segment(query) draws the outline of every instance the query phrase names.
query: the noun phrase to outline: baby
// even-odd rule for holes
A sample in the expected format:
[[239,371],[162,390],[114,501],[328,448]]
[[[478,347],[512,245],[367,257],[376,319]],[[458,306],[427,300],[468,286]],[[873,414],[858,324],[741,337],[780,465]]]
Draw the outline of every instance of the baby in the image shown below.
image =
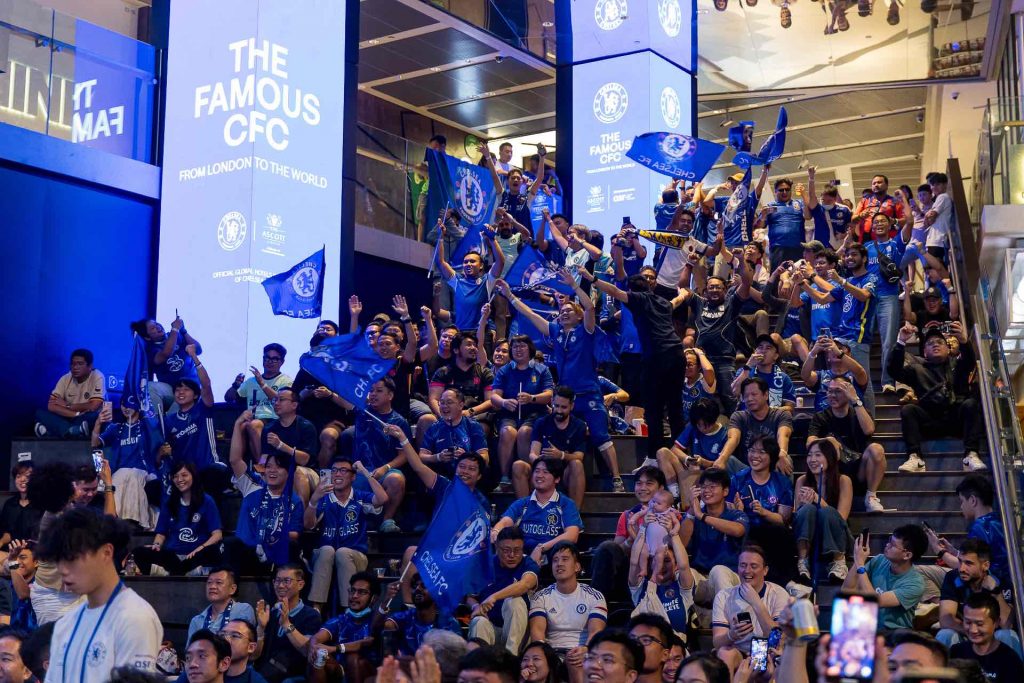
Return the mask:
[[[652,567],[660,567],[664,559],[662,555],[667,549],[666,544],[667,528],[660,520],[665,519],[666,515],[673,515],[674,496],[666,488],[656,492],[646,507],[637,512],[630,521],[635,528],[644,527],[648,558],[653,558]],[[653,519],[647,520],[649,515],[653,515]]]

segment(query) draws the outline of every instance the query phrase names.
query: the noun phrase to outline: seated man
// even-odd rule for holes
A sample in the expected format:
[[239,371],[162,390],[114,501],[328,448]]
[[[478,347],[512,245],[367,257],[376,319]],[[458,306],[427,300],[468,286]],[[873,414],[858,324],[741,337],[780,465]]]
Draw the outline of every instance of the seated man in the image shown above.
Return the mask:
[[[679,536],[682,523],[670,520],[666,540],[672,551],[661,553],[662,560],[660,566],[656,566],[653,561],[654,556],[650,554],[646,537],[646,525],[641,525],[631,550],[628,583],[634,605],[646,605],[642,612],[646,614],[664,614],[672,629],[685,644],[694,610],[693,591],[694,583],[686,550]],[[655,601],[660,607],[660,611],[653,608]]]
[[914,561],[927,551],[928,542],[923,529],[915,524],[907,524],[894,529],[882,555],[869,558],[869,540],[865,535],[856,539],[854,545],[854,564],[843,584],[844,589],[879,594],[879,632],[912,628],[915,609],[922,597],[925,589],[924,576],[914,568]]
[[206,608],[192,618],[189,624],[188,639],[197,631],[204,628],[220,633],[232,620],[243,620],[255,625],[255,614],[251,605],[233,600],[238,588],[234,572],[227,568],[219,567],[211,570],[206,580],[206,597],[208,604]]
[[[335,459],[331,467],[330,476],[320,483],[305,509],[303,519],[305,529],[310,530],[320,527],[320,536],[314,552],[313,579],[309,594],[311,605],[322,613],[330,591],[332,572],[337,575],[338,600],[344,600],[343,588],[349,585],[350,578],[358,572],[365,571],[368,565],[367,515],[378,514],[389,498],[380,483],[370,475],[363,464],[342,456]],[[372,492],[354,491],[353,484],[357,471],[366,478]]]
[[853,385],[841,377],[829,381],[827,391],[829,406],[826,410],[815,413],[812,418],[806,443],[809,448],[817,439],[833,437],[840,445],[840,471],[855,481],[863,482],[867,488],[864,499],[865,511],[875,513],[884,511],[884,507],[876,494],[885,475],[886,463],[885,451],[881,444],[870,440],[875,430],[875,423]]
[[430,406],[438,410],[436,414],[441,415],[439,401],[443,391],[450,388],[457,388],[464,397],[463,409],[466,416],[475,420],[484,428],[485,433],[490,433],[493,418],[490,399],[494,381],[494,374],[490,369],[482,366],[477,362],[478,352],[475,339],[469,334],[459,335],[451,340],[454,362],[443,366],[436,371],[430,381]]
[[[805,383],[807,389],[815,392],[814,411],[823,411],[829,408],[828,387],[832,379],[839,378],[845,379],[857,389],[857,398],[862,400],[868,381],[867,371],[851,356],[849,347],[845,343],[826,336],[820,336],[810,350],[801,367],[801,376]],[[823,369],[818,369],[820,365],[824,365]]]
[[714,597],[724,589],[739,584],[739,579],[731,567],[736,566],[744,538],[749,528],[749,520],[746,514],[740,510],[727,508],[726,502],[730,497],[730,477],[726,471],[716,467],[703,471],[691,493],[691,507],[684,519],[680,536],[689,553],[693,569],[695,585],[694,598],[696,603],[703,606],[710,606]]
[[1024,673],[1024,663],[1018,653],[995,637],[997,626],[1000,616],[1000,607],[993,595],[975,594],[968,598],[964,606],[964,625],[968,642],[961,642],[949,648],[951,658],[973,660],[979,663],[987,679],[999,683],[1020,681]]
[[[298,404],[298,395],[289,387],[280,387],[273,401],[277,411],[277,419],[267,421],[265,425],[258,429],[261,433],[259,445],[260,460],[273,451],[287,452],[295,462],[294,489],[304,503],[308,501],[312,490],[320,480],[316,472],[308,467],[316,452],[317,434],[314,424],[297,414]],[[253,423],[249,421],[247,428]]]
[[895,380],[909,386],[917,396],[917,403],[910,403],[900,406],[901,425],[908,454],[908,460],[898,468],[905,472],[924,472],[927,466],[921,456],[925,434],[931,439],[947,436],[963,437],[965,451],[963,465],[965,470],[972,471],[988,468],[977,454],[983,432],[983,416],[979,401],[970,394],[969,377],[976,365],[974,352],[959,322],[953,322],[951,326],[951,335],[959,342],[960,356],[955,358],[951,355],[949,343],[941,329],[930,328],[922,339],[923,357],[906,354],[906,344],[917,329],[908,322],[900,329],[895,347],[889,357],[890,373]]
[[550,549],[563,543],[576,543],[583,528],[583,523],[577,507],[571,498],[561,495],[557,489],[564,471],[564,462],[551,458],[546,457],[536,459],[532,466],[533,473],[532,477],[534,492],[528,497],[519,498],[511,503],[500,520],[491,528],[492,542],[505,527],[516,526],[523,532],[525,540],[525,550],[538,565],[543,564],[545,556]]
[[539,418],[533,428],[528,459],[515,462],[512,468],[514,488],[518,497],[526,497],[530,489],[529,481],[533,463],[544,456],[562,461],[567,491],[578,507],[582,505],[586,482],[583,461],[586,442],[586,422],[573,415],[575,394],[571,388],[559,385],[552,400],[552,413]]
[[262,359],[263,369],[262,373],[251,365],[252,377],[245,379],[243,373],[239,373],[232,384],[226,391],[224,397],[225,402],[236,405],[253,413],[254,419],[247,427],[250,451],[257,454],[261,438],[262,427],[268,422],[278,417],[274,404],[279,390],[284,387],[290,387],[293,381],[291,377],[281,371],[286,355],[286,349],[280,344],[272,343],[264,346]]
[[1011,609],[1004,596],[1004,592],[1009,594],[1009,589],[1003,589],[996,578],[989,573],[991,562],[991,553],[987,542],[974,538],[966,538],[958,552],[959,568],[946,573],[941,587],[939,609],[939,624],[941,628],[936,635],[937,639],[949,648],[964,639],[965,627],[963,620],[963,607],[969,598],[977,594],[991,595],[998,603],[999,613],[996,625],[995,638],[1011,647],[1020,656],[1022,644],[1012,626]]
[[254,619],[232,618],[217,633],[230,644],[231,654],[231,663],[224,675],[224,683],[267,683],[265,678],[254,670],[252,663],[257,643],[257,633]]
[[371,572],[361,571],[351,576],[346,598],[347,610],[322,625],[320,630],[310,639],[307,647],[311,659],[315,659],[317,650],[324,649],[330,654],[322,669],[311,668],[310,681],[321,683],[325,680],[334,680],[344,671],[345,680],[362,681],[372,674],[377,657],[373,647],[376,641],[371,632],[372,610],[379,591],[379,580]]
[[443,390],[438,401],[441,419],[430,426],[421,441],[419,455],[423,462],[431,464],[444,474],[451,475],[453,464],[463,452],[476,452],[488,462],[488,449],[484,431],[479,422],[467,416],[464,409],[465,399],[461,391],[455,387]]
[[[769,334],[761,334],[755,340],[753,351],[744,366],[738,370],[731,386],[732,394],[741,395],[740,388],[745,380],[754,377],[762,378],[769,387],[768,405],[772,408],[781,408],[791,413],[795,405],[795,389],[792,381],[778,363],[780,356],[776,341]],[[738,409],[743,410],[746,404],[741,403]]]
[[767,382],[758,376],[743,381],[741,385],[741,397],[746,409],[735,411],[730,417],[727,440],[714,464],[717,468],[728,470],[730,457],[736,455],[743,462],[747,463],[746,450],[757,436],[774,436],[780,447],[780,458],[775,468],[784,474],[791,475],[793,471],[793,462],[788,451],[790,437],[792,433],[792,418],[789,412],[780,408],[773,408],[768,405],[769,389]]
[[587,650],[585,643],[595,634],[606,626],[608,615],[607,605],[603,595],[586,584],[579,583],[577,577],[581,570],[578,550],[574,543],[562,542],[551,548],[548,555],[555,583],[535,593],[531,600],[529,641],[543,641],[548,643],[569,667],[581,667]]
[[224,539],[225,562],[239,575],[266,576],[279,557],[298,558],[298,541],[302,527],[303,507],[301,499],[291,490],[286,490],[293,462],[285,451],[268,454],[262,476],[248,470],[235,448],[236,438],[240,444],[244,438],[243,429],[244,420],[240,416],[235,425],[235,433],[232,439],[232,469],[234,473],[232,480],[243,496],[235,535]]
[[22,657],[22,645],[29,636],[29,632],[13,627],[5,627],[0,630],[0,675],[5,683],[38,683]]
[[99,413],[105,398],[105,379],[103,373],[93,367],[93,353],[87,349],[77,349],[72,352],[70,359],[70,371],[61,377],[51,392],[46,409],[36,411],[35,435],[40,436],[52,436],[60,438],[88,436]]
[[533,559],[525,554],[523,533],[519,527],[507,527],[498,532],[495,544],[497,554],[493,560],[494,580],[481,591],[475,603],[469,628],[469,638],[478,638],[491,645],[495,645],[495,629],[501,629],[501,641],[509,652],[518,655],[527,629],[528,617],[527,597],[538,585],[539,567]]
[[[689,505],[689,492],[694,479],[699,476],[701,470],[715,465],[726,442],[728,431],[719,419],[720,411],[717,400],[710,398],[700,398],[690,408],[690,423],[678,437],[669,449],[663,448],[657,451],[658,466],[664,474],[668,488],[684,505]],[[743,468],[743,461],[731,455],[726,466],[729,472],[733,473]]]
[[[993,509],[995,492],[991,480],[980,474],[968,474],[957,486],[955,490],[959,499],[961,512],[968,524],[967,538],[981,540],[988,544],[991,560],[990,571],[1003,587],[1010,587],[1012,582],[1009,570],[1009,560],[1005,533],[1000,515]],[[930,544],[935,550],[945,565],[955,570],[959,565],[959,557],[955,548],[944,539],[937,536],[931,531],[927,531]]]
[[306,668],[305,646],[309,637],[319,631],[322,621],[319,612],[304,603],[299,597],[305,585],[305,571],[300,564],[286,563],[277,568],[272,582],[276,603],[272,606],[261,600],[257,604],[257,645],[255,650],[256,670],[271,683],[281,683],[287,679],[305,676]]
[[422,578],[417,574],[411,579],[412,608],[393,613],[390,609],[390,605],[401,589],[400,581],[389,584],[379,607],[373,616],[371,631],[378,638],[382,631],[397,631],[396,650],[400,656],[413,656],[422,644],[424,635],[434,629],[443,629],[461,635],[461,626],[452,616],[441,611],[423,583]]
[[789,603],[789,596],[784,588],[766,580],[768,569],[765,552],[758,546],[746,545],[740,553],[737,566],[739,577],[739,584],[725,589],[715,595],[712,617],[713,642],[717,655],[735,671],[744,657],[750,656],[751,638],[767,638],[776,624],[779,616]]

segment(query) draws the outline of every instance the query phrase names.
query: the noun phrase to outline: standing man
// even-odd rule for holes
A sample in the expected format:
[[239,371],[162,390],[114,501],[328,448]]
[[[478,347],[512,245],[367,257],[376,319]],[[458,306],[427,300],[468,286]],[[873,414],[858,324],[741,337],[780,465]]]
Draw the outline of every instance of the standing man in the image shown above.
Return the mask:
[[491,415],[491,404],[490,400],[494,381],[494,372],[477,362],[478,352],[476,339],[468,334],[458,334],[451,342],[454,362],[443,366],[436,371],[430,381],[429,392],[429,402],[435,414],[439,414],[438,402],[443,391],[450,388],[456,388],[461,392],[465,400],[463,409],[467,416],[481,423],[487,433],[489,429],[488,419]]
[[927,251],[938,259],[944,261],[948,250],[948,235],[953,212],[952,200],[947,192],[948,178],[945,173],[933,172],[928,175],[928,181],[933,199],[933,203],[926,213],[924,222],[928,229],[925,247]]
[[851,218],[851,224],[856,229],[853,236],[864,242],[869,241],[873,217],[878,214],[885,214],[893,224],[901,226],[907,221],[902,203],[888,193],[888,186],[889,182],[887,176],[879,174],[872,177],[870,193],[861,199]]
[[802,244],[804,240],[804,216],[805,210],[803,200],[793,198],[793,183],[789,178],[783,178],[774,182],[775,199],[764,207],[755,225],[755,229],[767,225],[770,261],[773,266],[788,260],[795,261],[802,257]]
[[[877,214],[872,221],[872,241],[865,243],[868,256],[867,269],[876,277],[876,288],[874,294],[876,300],[875,313],[875,321],[881,338],[882,366],[882,393],[895,393],[896,389],[894,381],[888,370],[888,358],[895,343],[898,330],[900,326],[900,303],[899,298],[902,274],[898,267],[902,260],[910,237],[911,227],[910,221],[890,239],[891,220],[884,214]],[[901,190],[897,190],[897,199],[902,196]],[[882,267],[882,260],[887,260],[886,268]]]
[[153,672],[163,635],[162,625],[154,609],[132,589],[124,586],[115,563],[115,555],[127,545],[130,533],[116,518],[100,514],[87,508],[76,507],[65,511],[53,519],[41,536],[35,552],[42,562],[55,562],[62,578],[65,590],[85,597],[84,601],[67,613],[57,622],[52,640],[53,646],[46,678],[47,683],[65,683],[69,681],[85,681],[89,683],[106,683],[115,667],[127,666],[139,671]]
[[805,218],[813,220],[814,224],[813,239],[821,242],[825,245],[835,248],[845,240],[852,216],[852,211],[839,201],[839,194],[837,188],[829,184],[822,193],[820,203],[816,191],[816,168],[811,166],[807,168],[808,182],[808,193],[804,214]]
[[839,285],[831,290],[828,295],[832,301],[842,300],[842,305],[838,328],[834,330],[835,337],[845,343],[849,348],[852,356],[868,375],[869,379],[864,395],[864,400],[870,413],[874,413],[874,394],[871,380],[870,359],[870,345],[873,334],[874,311],[877,301],[875,294],[878,282],[876,275],[867,270],[867,250],[863,244],[855,243],[847,247],[843,255],[843,260],[847,273],[847,277],[841,277],[833,271],[828,272],[828,280]]
[[438,243],[438,258],[441,273],[453,294],[454,321],[459,330],[472,334],[478,326],[482,307],[489,299],[493,290],[495,281],[504,268],[504,255],[493,236],[485,237],[494,261],[490,269],[484,274],[484,262],[482,254],[476,251],[470,251],[463,257],[462,274],[457,273],[446,260],[443,237],[446,228],[441,226],[442,238]]

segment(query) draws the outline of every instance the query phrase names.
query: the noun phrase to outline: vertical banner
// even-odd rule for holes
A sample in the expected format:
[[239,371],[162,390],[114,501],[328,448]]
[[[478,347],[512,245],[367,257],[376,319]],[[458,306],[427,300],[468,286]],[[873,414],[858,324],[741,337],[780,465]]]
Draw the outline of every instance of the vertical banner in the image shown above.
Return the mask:
[[178,310],[190,333],[204,344],[204,359],[217,394],[250,365],[261,366],[262,347],[271,341],[283,344],[289,351],[283,371],[294,376],[317,321],[276,317],[261,283],[324,246],[323,316],[334,317],[339,309],[339,277],[342,186],[346,1],[309,0],[299,12],[288,0],[218,0],[214,2],[172,2],[170,16],[161,212],[157,316],[167,326]]
[[571,0],[572,41],[571,61],[575,63],[643,50],[653,50],[683,69],[695,73],[696,55],[694,0]]

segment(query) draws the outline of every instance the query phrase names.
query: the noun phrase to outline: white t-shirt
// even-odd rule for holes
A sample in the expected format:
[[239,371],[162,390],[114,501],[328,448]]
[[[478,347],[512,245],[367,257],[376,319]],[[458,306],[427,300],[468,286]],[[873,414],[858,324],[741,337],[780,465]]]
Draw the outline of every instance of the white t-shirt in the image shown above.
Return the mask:
[[948,194],[944,193],[935,197],[931,209],[937,213],[937,217],[928,231],[926,241],[926,247],[947,247],[947,241],[953,206],[950,198]]
[[[770,634],[762,629],[753,607],[741,597],[740,586],[734,586],[721,591],[715,596],[712,611],[712,627],[718,626],[729,627],[733,617],[742,612],[747,612],[751,614],[753,628],[752,635],[734,645],[744,653],[749,653],[750,647],[750,641],[752,637],[766,638]],[[788,605],[789,595],[784,588],[771,582],[766,581],[760,596],[772,617],[773,621],[777,620],[784,608]]]
[[[255,419],[268,420],[278,419],[273,404],[264,390],[260,388],[255,377],[250,377],[241,384],[237,390],[238,395],[245,399],[247,409],[253,411]],[[272,379],[265,380],[268,385],[276,391],[293,384],[293,379],[284,373],[280,373]]]
[[[708,245],[690,236],[682,245],[682,249],[674,249],[666,247],[666,254],[658,267],[657,276],[657,284],[675,290],[678,285],[680,276],[687,262],[687,256],[690,251],[695,251],[699,254],[703,254],[708,249]],[[659,261],[655,259],[655,265]]]
[[587,623],[592,616],[606,622],[608,611],[604,596],[598,591],[585,584],[578,584],[574,592],[567,594],[559,592],[555,583],[534,594],[531,600],[530,617],[540,616],[547,620],[546,641],[557,650],[571,649],[587,643]]
[[[124,586],[114,599],[90,643],[90,639],[105,607],[88,608],[86,602],[64,615],[56,624],[51,643],[50,665],[45,679],[45,683],[68,683],[81,680],[91,683],[104,683],[109,680],[111,671],[115,668],[125,666],[144,671],[153,672],[163,637],[163,630],[160,620],[152,606],[131,589]],[[79,624],[73,641],[70,639],[77,623]],[[85,664],[85,677],[80,675]]]

